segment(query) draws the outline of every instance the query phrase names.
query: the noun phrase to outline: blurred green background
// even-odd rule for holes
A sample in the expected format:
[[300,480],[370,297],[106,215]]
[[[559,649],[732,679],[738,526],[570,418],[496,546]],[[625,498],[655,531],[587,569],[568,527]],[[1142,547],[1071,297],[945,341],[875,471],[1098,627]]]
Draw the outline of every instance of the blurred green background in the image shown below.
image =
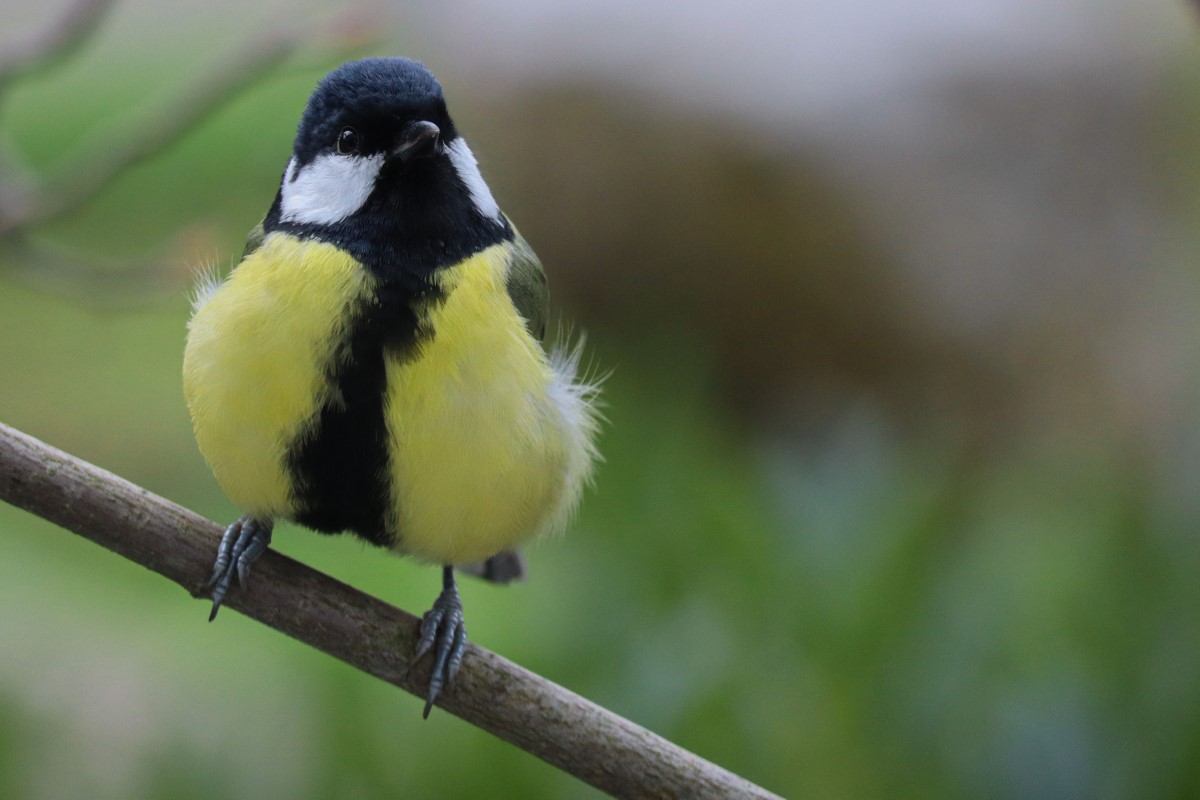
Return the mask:
[[[404,53],[434,68],[498,198],[543,257],[561,316],[586,329],[596,369],[610,371],[599,477],[569,535],[530,552],[531,580],[516,587],[462,586],[473,640],[786,797],[1200,798],[1199,302],[1200,63],[1187,6],[1073,1],[1054,8],[1013,0],[785,4],[453,3],[358,8],[334,17],[312,5],[118,3],[78,53],[54,69],[18,81],[0,99],[0,223],[38,174],[61,178],[149,135],[172,102],[252,42],[256,31],[287,25],[302,46],[165,150],[133,166],[77,211],[36,224],[0,254],[0,419],[219,521],[236,516],[194,448],[178,376],[193,272],[206,263],[227,269],[272,198],[304,100],[319,76],[349,55]],[[419,701],[231,612],[209,626],[206,607],[160,577],[6,505],[0,508],[0,798],[597,797],[597,792],[442,712],[422,723]],[[436,596],[438,574],[356,544],[283,526],[276,548],[415,613]],[[63,10],[9,0],[0,54]]]

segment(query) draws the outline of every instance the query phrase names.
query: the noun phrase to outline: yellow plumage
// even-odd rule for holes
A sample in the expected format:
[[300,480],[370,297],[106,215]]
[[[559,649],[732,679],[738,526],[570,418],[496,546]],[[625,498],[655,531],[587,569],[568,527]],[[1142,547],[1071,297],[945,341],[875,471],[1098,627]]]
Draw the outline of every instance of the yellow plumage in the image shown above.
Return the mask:
[[196,311],[190,323],[183,370],[184,391],[199,447],[228,497],[245,512],[263,518],[290,515],[295,509],[285,465],[286,449],[334,391],[325,376],[336,353],[333,343],[345,336],[349,304],[369,290],[371,278],[351,256],[329,245],[273,233],[235,269]]
[[437,563],[458,563],[486,558],[539,531],[562,490],[566,464],[564,423],[548,392],[556,378],[539,343],[533,340],[509,299],[505,285],[510,244],[504,242],[477,254],[441,275],[447,301],[430,312],[428,322],[435,333],[414,358],[388,360],[386,416],[391,442],[394,506],[405,549]]
[[[387,357],[385,409],[389,456],[390,518],[400,550],[426,560],[451,565],[486,558],[552,526],[577,496],[580,474],[590,463],[591,418],[579,389],[556,370],[514,307],[505,288],[513,242],[501,242],[437,274],[445,300],[419,311],[425,336],[417,351]],[[296,510],[295,491],[285,461],[288,449],[336,390],[327,377],[346,336],[350,310],[373,291],[375,278],[348,254],[328,244],[273,232],[198,309],[191,323],[184,363],[184,388],[200,448],[229,497],[249,515],[290,517]]]

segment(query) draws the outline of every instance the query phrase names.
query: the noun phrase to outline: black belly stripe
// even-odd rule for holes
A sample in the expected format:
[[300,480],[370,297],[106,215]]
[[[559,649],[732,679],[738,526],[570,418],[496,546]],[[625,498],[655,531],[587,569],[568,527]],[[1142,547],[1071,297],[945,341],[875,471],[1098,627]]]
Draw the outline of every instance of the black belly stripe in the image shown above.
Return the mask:
[[477,211],[468,189],[443,155],[401,169],[385,168],[366,203],[353,215],[335,223],[318,224],[282,220],[280,192],[262,224],[266,234],[278,232],[328,243],[354,256],[375,278],[378,296],[351,313],[350,333],[328,375],[338,401],[327,404],[288,451],[288,464],[297,510],[294,521],[328,534],[348,530],[379,546],[400,544],[388,521],[393,519],[385,412],[386,390],[385,357],[416,355],[421,341],[434,334],[422,328],[416,309],[443,301],[435,274],[492,245],[515,238],[507,218],[486,218]]
[[310,427],[291,446],[288,459],[297,509],[294,521],[324,533],[353,532],[374,545],[389,546],[396,544],[396,534],[391,528],[388,440],[385,418],[386,379],[384,354],[414,352],[421,334],[412,294],[397,287],[365,302],[352,316],[347,339],[327,378],[336,389],[333,400],[322,408]]

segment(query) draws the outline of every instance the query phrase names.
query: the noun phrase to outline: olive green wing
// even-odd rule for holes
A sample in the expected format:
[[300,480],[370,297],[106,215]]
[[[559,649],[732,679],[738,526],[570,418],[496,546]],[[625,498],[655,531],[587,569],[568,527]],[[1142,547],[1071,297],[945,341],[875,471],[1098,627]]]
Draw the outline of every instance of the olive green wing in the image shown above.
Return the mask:
[[261,221],[249,232],[242,256],[243,260],[257,250],[262,244],[265,238],[264,223]]
[[531,334],[539,341],[544,341],[548,314],[549,292],[547,280],[540,261],[530,246],[519,233],[516,233],[511,255],[507,283],[507,291],[517,311],[524,319]]

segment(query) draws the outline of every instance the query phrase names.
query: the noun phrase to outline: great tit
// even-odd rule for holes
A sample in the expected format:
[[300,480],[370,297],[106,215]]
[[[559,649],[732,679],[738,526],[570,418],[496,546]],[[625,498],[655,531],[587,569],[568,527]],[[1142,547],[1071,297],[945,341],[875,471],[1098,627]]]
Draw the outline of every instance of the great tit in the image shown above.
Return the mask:
[[210,584],[214,618],[234,579],[244,586],[253,563],[268,548],[275,519],[288,519],[323,533],[351,532],[368,542],[443,567],[443,591],[423,618],[414,660],[436,653],[424,714],[457,673],[466,642],[454,567],[483,561],[483,576],[505,581],[521,568],[513,550],[524,541],[562,528],[575,507],[595,461],[596,386],[578,377],[579,347],[543,348],[549,291],[537,256],[501,210],[480,173],[475,157],[448,114],[441,85],[423,64],[403,58],[371,58],[344,64],[322,79],[308,101],[275,200],[230,275],[197,291],[182,365],[184,390],[200,451],[226,494],[245,514],[224,531]]

